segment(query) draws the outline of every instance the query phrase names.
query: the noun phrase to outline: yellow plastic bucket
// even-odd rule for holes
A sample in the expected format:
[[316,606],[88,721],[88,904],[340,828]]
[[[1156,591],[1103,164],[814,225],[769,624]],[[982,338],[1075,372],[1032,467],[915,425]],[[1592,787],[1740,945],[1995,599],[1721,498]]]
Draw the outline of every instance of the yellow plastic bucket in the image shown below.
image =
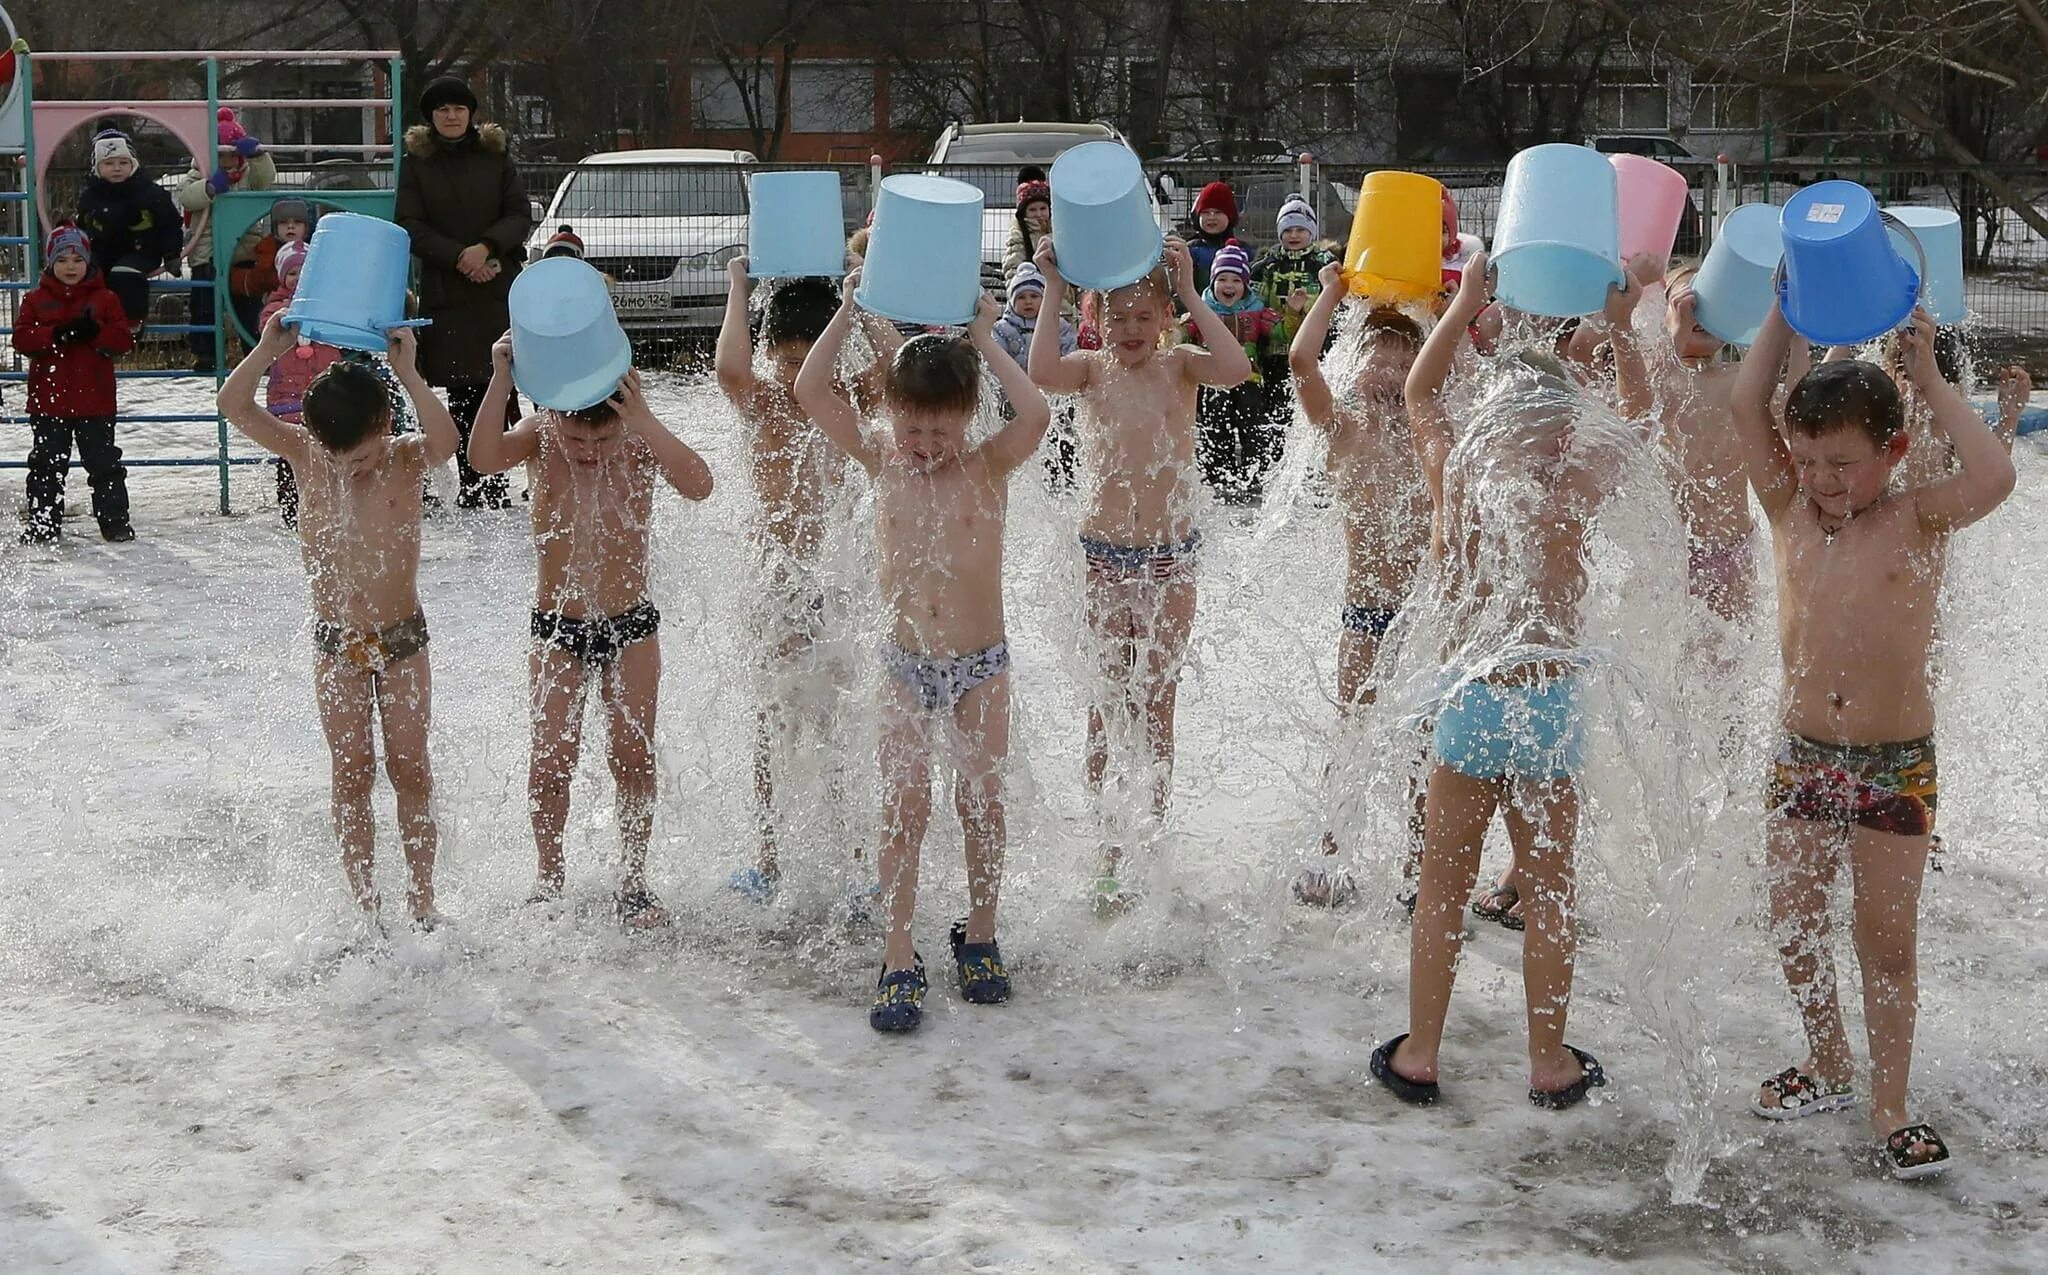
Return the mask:
[[1437,295],[1442,289],[1443,186],[1432,177],[1396,170],[1371,172],[1363,181],[1343,265],[1347,284],[1352,294],[1383,301],[1413,301]]

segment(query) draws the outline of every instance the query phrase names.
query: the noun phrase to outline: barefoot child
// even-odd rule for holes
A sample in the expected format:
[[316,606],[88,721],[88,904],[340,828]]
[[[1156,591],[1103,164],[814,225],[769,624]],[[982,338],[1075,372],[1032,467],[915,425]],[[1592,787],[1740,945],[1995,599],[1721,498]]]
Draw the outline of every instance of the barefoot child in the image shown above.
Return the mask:
[[2016,475],[2004,445],[1936,366],[1933,323],[1918,310],[1901,342],[1906,372],[1952,446],[1960,471],[1920,488],[1893,488],[1891,478],[1910,448],[1899,389],[1879,367],[1856,360],[1826,363],[1801,378],[1786,400],[1782,435],[1770,403],[1793,335],[1775,307],[1737,376],[1733,405],[1754,488],[1772,531],[1779,581],[1785,734],[1766,797],[1772,921],[1810,1050],[1808,1058],[1765,1081],[1751,1107],[1760,1117],[1788,1119],[1850,1107],[1854,1067],[1837,997],[1829,930],[1829,890],[1845,861],[1854,883],[1853,934],[1862,972],[1872,1082],[1868,1121],[1892,1177],[1909,1180],[1946,1171],[1951,1154],[1931,1125],[1912,1121],[1906,1102],[1917,1006],[1918,901],[1939,794],[1930,662],[1947,542],[1954,531],[1987,515],[2011,493]]
[[[1062,355],[1052,325],[1038,326],[1030,354],[1031,380],[1046,390],[1081,396],[1084,445],[1095,454],[1096,486],[1079,533],[1087,564],[1087,624],[1102,656],[1105,683],[1088,715],[1085,779],[1100,801],[1108,767],[1110,717],[1141,721],[1152,764],[1151,808],[1155,820],[1163,817],[1171,794],[1175,703],[1182,660],[1197,606],[1193,559],[1201,539],[1191,520],[1196,468],[1196,398],[1200,386],[1227,388],[1244,382],[1253,371],[1244,349],[1196,290],[1187,245],[1170,237],[1164,249],[1173,286],[1202,339],[1200,345],[1163,346],[1175,317],[1165,278],[1157,271],[1102,298],[1104,348]],[[1101,870],[1094,887],[1098,906],[1115,911],[1129,901],[1120,881],[1122,838],[1106,835]],[[1049,242],[1042,246],[1037,264],[1047,283],[1047,306],[1058,309],[1067,289]]]
[[[803,660],[826,634],[827,598],[818,576],[818,559],[827,529],[827,505],[844,478],[845,458],[796,405],[792,386],[807,356],[841,304],[835,282],[817,277],[776,282],[763,304],[758,347],[772,373],[766,378],[755,374],[755,345],[750,341],[747,260],[741,257],[731,262],[728,301],[714,356],[718,385],[752,431],[749,443],[750,471],[761,509],[750,534],[759,556],[762,585],[756,623],[765,670],[776,683],[756,716],[754,775],[760,837],[756,864],[732,873],[730,888],[759,903],[771,902],[780,880],[773,760],[803,716],[793,694],[792,676],[824,674]],[[875,403],[886,364],[879,360],[860,378],[856,393],[864,403]],[[872,324],[868,330],[881,347],[892,350],[899,340],[892,325]]]
[[1522,965],[1528,1011],[1530,1101],[1551,1110],[1572,1106],[1605,1080],[1597,1060],[1563,1042],[1575,951],[1573,856],[1577,832],[1583,733],[1579,610],[1587,585],[1584,557],[1591,522],[1620,473],[1616,449],[1649,404],[1643,364],[1629,324],[1642,287],[1631,275],[1611,292],[1605,316],[1614,352],[1622,418],[1544,352],[1508,352],[1486,371],[1488,384],[1454,442],[1440,395],[1454,355],[1489,298],[1484,254],[1477,254],[1461,277],[1458,293],[1416,360],[1405,389],[1416,448],[1435,512],[1433,541],[1438,599],[1445,620],[1443,685],[1434,728],[1435,763],[1427,783],[1425,847],[1411,937],[1410,1026],[1373,1052],[1371,1073],[1405,1102],[1434,1103],[1438,1097],[1439,1054],[1462,938],[1462,910],[1478,871],[1483,833],[1497,807],[1504,813],[1527,910]]
[[[1424,338],[1414,321],[1392,309],[1375,309],[1361,319],[1356,348],[1332,354],[1350,365],[1340,395],[1325,378],[1322,355],[1333,316],[1348,294],[1340,266],[1331,263],[1321,273],[1322,290],[1296,334],[1289,354],[1294,388],[1304,419],[1327,438],[1327,467],[1344,520],[1346,552],[1346,591],[1342,607],[1337,682],[1339,713],[1348,717],[1355,706],[1372,704],[1376,692],[1368,680],[1381,641],[1409,590],[1428,541],[1428,504],[1407,419],[1402,387]],[[1354,888],[1348,874],[1310,867],[1295,882],[1294,895],[1300,902],[1327,906],[1341,902]],[[1325,855],[1339,852],[1334,832],[1324,833]]]
[[712,475],[699,455],[675,437],[646,404],[637,371],[630,371],[615,392],[590,407],[568,412],[541,407],[507,432],[501,414],[513,395],[511,338],[508,333],[492,347],[493,375],[469,442],[469,464],[480,475],[498,475],[523,462],[528,466],[538,570],[536,605],[530,622],[531,744],[529,794],[539,876],[531,902],[552,902],[565,890],[563,834],[579,752],[586,697],[594,680],[607,713],[608,758],[615,785],[625,872],[613,905],[620,920],[632,930],[663,926],[669,916],[647,885],[645,874],[656,787],[653,735],[661,661],[657,637],[660,615],[647,597],[647,559],[655,482],[665,481],[686,500],[702,501],[712,493]]
[[[1006,831],[1002,783],[1010,728],[1010,682],[1002,590],[1003,541],[1010,474],[1033,457],[1051,419],[1047,402],[992,336],[999,309],[984,295],[965,339],[927,334],[911,339],[896,352],[884,382],[881,405],[889,436],[867,436],[859,413],[834,386],[834,368],[854,318],[857,271],[845,281],[840,309],[809,354],[795,383],[796,402],[815,424],[866,471],[873,483],[879,587],[893,619],[881,652],[885,670],[879,763],[885,789],[880,867],[887,918],[882,969],[869,1019],[875,1031],[904,1032],[919,1026],[928,978],[912,937],[920,849],[930,816],[931,756],[944,723],[957,732],[956,808],[964,834],[971,911],[950,933],[962,997],[979,1005],[1006,1001],[1011,990],[995,934]],[[982,365],[994,373],[1014,413],[985,443],[969,448],[966,431],[978,408]]]
[[416,586],[420,549],[420,485],[423,474],[451,459],[459,442],[453,419],[418,373],[413,331],[399,328],[390,337],[390,363],[419,415],[422,433],[391,436],[390,403],[383,380],[361,363],[340,362],[314,381],[304,393],[302,423],[288,423],[256,404],[255,393],[267,370],[297,347],[297,337],[273,313],[256,345],[218,394],[221,413],[250,439],[288,462],[298,476],[300,495],[298,533],[313,594],[316,694],[332,761],[332,811],[347,878],[357,903],[375,924],[380,906],[373,875],[375,831],[370,799],[377,765],[372,718],[381,726],[386,770],[393,786],[409,874],[408,907],[416,927],[435,926],[433,870],[437,835],[432,808],[428,742],[431,690],[427,629]]

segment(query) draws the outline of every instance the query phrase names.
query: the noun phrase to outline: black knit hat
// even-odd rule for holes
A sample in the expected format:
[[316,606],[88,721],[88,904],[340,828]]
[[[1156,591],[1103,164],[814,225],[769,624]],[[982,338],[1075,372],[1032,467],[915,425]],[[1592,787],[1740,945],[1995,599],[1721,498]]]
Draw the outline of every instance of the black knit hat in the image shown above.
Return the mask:
[[434,111],[442,105],[453,104],[465,105],[474,113],[478,108],[478,100],[466,81],[456,76],[442,76],[430,82],[421,93],[418,103],[419,113],[430,122]]

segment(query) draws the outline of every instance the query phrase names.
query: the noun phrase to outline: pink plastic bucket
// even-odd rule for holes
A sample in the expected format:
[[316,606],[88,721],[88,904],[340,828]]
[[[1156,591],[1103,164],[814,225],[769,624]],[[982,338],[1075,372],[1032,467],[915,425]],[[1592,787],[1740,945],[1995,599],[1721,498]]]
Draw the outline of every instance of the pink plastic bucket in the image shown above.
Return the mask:
[[1609,159],[1616,172],[1619,209],[1619,248],[1624,265],[1639,255],[1648,254],[1661,265],[1668,265],[1688,198],[1688,183],[1683,175],[1663,163],[1638,155],[1616,154]]

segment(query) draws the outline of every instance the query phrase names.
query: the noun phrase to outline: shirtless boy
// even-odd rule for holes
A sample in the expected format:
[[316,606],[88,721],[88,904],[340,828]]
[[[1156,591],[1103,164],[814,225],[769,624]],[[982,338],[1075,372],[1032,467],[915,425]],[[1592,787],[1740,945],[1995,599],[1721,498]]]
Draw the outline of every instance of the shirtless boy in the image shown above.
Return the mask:
[[1770,405],[1793,334],[1775,308],[1740,368],[1733,403],[1751,480],[1771,529],[1778,568],[1784,735],[1767,794],[1771,912],[1786,979],[1798,1005],[1810,1057],[1765,1081],[1751,1108],[1762,1117],[1785,1120],[1853,1106],[1853,1062],[1839,1007],[1830,940],[1829,893],[1843,862],[1853,883],[1853,936],[1862,970],[1871,1080],[1868,1123],[1891,1175],[1905,1180],[1944,1172],[1951,1154],[1933,1127],[1908,1115],[1907,1092],[1917,1008],[1918,901],[1939,797],[1930,660],[1948,536],[1994,510],[2012,491],[2016,475],[2006,447],[1935,365],[1933,321],[1917,310],[1901,342],[1906,372],[1953,448],[1959,472],[1918,488],[1893,487],[1891,478],[1910,448],[1899,389],[1879,367],[1855,360],[1825,363],[1800,379],[1786,400],[1782,435]]
[[713,478],[703,459],[654,416],[642,393],[638,371],[629,371],[614,395],[580,412],[540,408],[506,432],[501,414],[513,395],[512,340],[509,332],[493,346],[493,376],[469,443],[469,463],[478,474],[498,475],[521,463],[527,464],[538,569],[537,596],[530,623],[531,743],[528,796],[539,865],[533,903],[557,900],[566,886],[562,838],[578,759],[586,696],[595,680],[607,712],[608,756],[614,783],[625,867],[614,910],[627,928],[646,929],[666,924],[669,915],[646,885],[645,868],[657,785],[653,741],[661,660],[657,634],[660,615],[647,597],[647,558],[655,483],[663,480],[686,500],[702,501],[711,495]]
[[[1505,816],[1527,919],[1522,962],[1528,1028],[1529,1100],[1548,1110],[1572,1106],[1605,1080],[1597,1059],[1563,1042],[1576,947],[1574,866],[1584,741],[1578,614],[1587,586],[1584,556],[1591,523],[1622,472],[1614,448],[1649,406],[1646,372],[1630,324],[1643,288],[1632,274],[1611,292],[1605,314],[1622,418],[1545,352],[1504,354],[1483,371],[1488,384],[1454,440],[1440,394],[1456,352],[1490,293],[1483,253],[1462,274],[1457,295],[1414,363],[1405,392],[1420,463],[1435,511],[1432,543],[1439,605],[1445,614],[1444,692],[1436,708],[1433,767],[1427,786],[1425,845],[1412,931],[1409,1031],[1385,1041],[1371,1057],[1371,1074],[1405,1102],[1437,1102],[1439,1057],[1463,933],[1462,906],[1478,872],[1483,834],[1497,808]],[[1511,564],[1517,579],[1492,579],[1488,564]]]
[[332,812],[346,876],[356,901],[375,925],[381,908],[373,873],[375,830],[370,798],[377,768],[372,718],[381,726],[387,773],[393,786],[409,878],[407,901],[414,924],[423,930],[435,927],[433,868],[437,842],[428,745],[431,691],[427,628],[417,591],[422,477],[452,458],[460,441],[453,419],[416,370],[416,342],[410,329],[398,329],[390,337],[389,361],[418,413],[423,432],[392,437],[386,385],[368,366],[339,362],[308,386],[300,425],[284,422],[256,403],[256,389],[271,366],[295,348],[298,338],[273,314],[254,348],[217,395],[221,413],[251,440],[283,459],[298,476],[302,495],[298,532],[313,599],[316,695],[332,762]]
[[[1402,388],[1423,338],[1419,325],[1393,309],[1376,309],[1363,317],[1356,338],[1360,348],[1342,355],[1356,364],[1340,398],[1325,378],[1321,358],[1333,316],[1348,293],[1340,266],[1331,264],[1321,272],[1322,290],[1291,344],[1290,359],[1296,398],[1305,419],[1327,439],[1327,467],[1345,523],[1346,583],[1337,671],[1338,708],[1342,716],[1375,700],[1370,677],[1379,646],[1409,590],[1428,542],[1429,508],[1408,425]],[[1338,905],[1356,890],[1349,874],[1311,866],[1294,882],[1295,899],[1313,905]],[[1420,816],[1411,822],[1411,861],[1420,855]],[[1331,857],[1339,851],[1334,832],[1325,831],[1322,849]]]
[[[1087,624],[1102,654],[1105,684],[1088,712],[1085,772],[1089,787],[1100,799],[1109,763],[1109,718],[1141,719],[1152,762],[1151,809],[1155,819],[1163,817],[1171,794],[1175,703],[1180,671],[1197,604],[1194,559],[1201,538],[1191,519],[1196,480],[1196,406],[1199,387],[1230,388],[1246,380],[1253,370],[1243,348],[1196,289],[1187,245],[1169,236],[1164,247],[1172,287],[1200,335],[1200,345],[1163,345],[1176,320],[1166,280],[1157,272],[1103,297],[1103,349],[1061,354],[1058,328],[1042,323],[1034,335],[1029,358],[1032,382],[1048,391],[1081,397],[1084,445],[1094,451],[1096,484],[1079,532],[1087,564]],[[1134,897],[1118,879],[1123,849],[1116,836],[1106,836],[1101,869],[1094,888],[1098,908],[1120,911]],[[1066,287],[1049,240],[1040,246],[1037,264],[1046,281],[1048,309],[1063,306]]]
[[[1011,988],[995,934],[1006,832],[1003,787],[1011,716],[1009,666],[1002,591],[1003,543],[1010,475],[1033,456],[1050,422],[1049,405],[992,335],[1000,309],[983,295],[966,339],[927,334],[903,344],[891,361],[880,398],[887,436],[868,436],[860,414],[835,387],[834,368],[855,316],[856,271],[844,284],[841,307],[804,362],[793,389],[801,410],[870,476],[874,491],[878,584],[892,621],[884,644],[879,764],[885,790],[880,872],[887,915],[882,969],[868,1021],[879,1032],[904,1032],[919,1026],[928,979],[912,938],[920,847],[930,818],[932,754],[947,723],[957,736],[955,805],[964,833],[970,912],[950,933],[961,993],[972,1004],[1007,1001]],[[979,407],[982,365],[994,373],[1015,414],[989,440],[970,448],[965,434]]]
[[1743,449],[1730,417],[1730,397],[1736,373],[1735,365],[1718,361],[1725,344],[1697,323],[1692,268],[1678,268],[1667,277],[1665,327],[1671,341],[1668,354],[1656,360],[1657,395],[1666,446],[1672,461],[1676,501],[1688,535],[1687,579],[1690,593],[1722,620],[1742,624],[1752,613],[1756,580],[1756,558]]
[[[804,678],[830,678],[833,671],[806,659],[825,634],[829,602],[818,576],[818,558],[827,530],[827,506],[844,477],[845,456],[820,433],[795,403],[792,387],[805,359],[841,304],[835,282],[815,277],[774,283],[763,304],[758,350],[770,373],[758,376],[749,331],[747,260],[739,257],[731,263],[728,302],[714,355],[719,387],[753,431],[749,440],[750,474],[759,499],[759,516],[749,532],[758,554],[762,585],[755,626],[769,683],[756,718],[754,777],[760,839],[756,864],[733,873],[731,888],[757,903],[772,901],[780,881],[774,762],[800,725],[822,726],[804,707],[823,688],[800,685]],[[876,403],[887,357],[901,341],[892,324],[874,323],[867,328],[882,355],[852,389],[862,403]]]

